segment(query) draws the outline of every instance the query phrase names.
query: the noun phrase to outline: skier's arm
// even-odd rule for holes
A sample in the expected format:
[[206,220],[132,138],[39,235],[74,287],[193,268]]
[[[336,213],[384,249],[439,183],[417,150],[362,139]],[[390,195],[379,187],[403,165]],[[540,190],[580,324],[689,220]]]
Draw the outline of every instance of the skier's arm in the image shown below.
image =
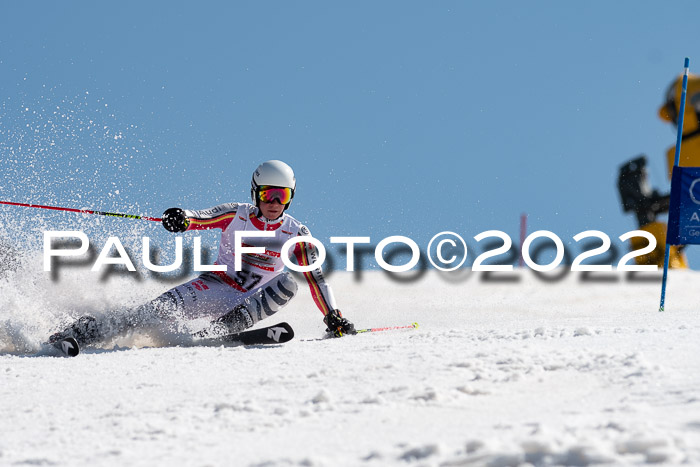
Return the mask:
[[[326,282],[321,267],[308,272],[304,272],[303,274],[309,286],[313,300],[324,316],[333,310],[337,308],[334,296],[330,287]],[[317,252],[315,248],[311,243],[300,242],[294,247],[294,252],[297,262],[300,266],[306,266],[317,261]],[[298,236],[312,236],[306,226],[301,226]]]
[[226,203],[209,209],[201,210],[185,210],[178,208],[171,208],[165,211],[162,218],[162,223],[167,230],[174,232],[183,232],[187,230],[207,230],[217,228],[225,230],[233,219],[234,219],[238,209],[238,203]]
[[225,230],[235,217],[238,210],[239,203],[226,203],[204,210],[186,210],[184,211],[190,222],[187,230],[206,230],[218,228]]
[[[353,324],[343,317],[338,308],[332,290],[325,280],[321,267],[303,274],[309,286],[312,297],[317,306],[324,315],[324,322],[328,327],[327,331],[332,332],[337,338],[347,333],[351,334],[356,333]],[[297,260],[298,264],[303,266],[313,264],[317,259],[317,252],[314,246],[309,243],[300,242],[295,245],[294,254]],[[307,227],[301,226],[298,236],[309,236],[311,235]]]

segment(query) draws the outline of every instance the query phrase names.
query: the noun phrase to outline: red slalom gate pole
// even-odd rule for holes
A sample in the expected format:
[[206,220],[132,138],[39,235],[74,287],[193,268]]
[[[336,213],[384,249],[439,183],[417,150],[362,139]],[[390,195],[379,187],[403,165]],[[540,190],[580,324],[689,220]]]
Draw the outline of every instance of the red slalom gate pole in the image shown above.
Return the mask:
[[161,222],[162,219],[148,216],[141,216],[128,214],[107,212],[82,209],[67,208],[32,204],[0,201],[0,204],[15,206],[38,208],[44,209],[65,211],[78,213],[99,215],[124,218],[146,220],[150,221]]
[[375,332],[392,330],[403,329],[413,329],[418,328],[418,323],[415,322],[410,325],[404,326],[385,327],[379,328],[374,328],[362,329],[355,331],[358,333]]

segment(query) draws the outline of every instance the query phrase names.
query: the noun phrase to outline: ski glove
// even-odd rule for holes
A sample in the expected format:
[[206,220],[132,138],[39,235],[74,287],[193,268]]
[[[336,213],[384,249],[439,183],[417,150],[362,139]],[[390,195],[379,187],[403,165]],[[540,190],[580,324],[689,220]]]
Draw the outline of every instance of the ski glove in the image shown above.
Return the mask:
[[162,219],[162,223],[165,229],[172,232],[184,232],[189,225],[189,220],[186,216],[183,210],[179,208],[168,208],[163,214]]
[[329,312],[324,318],[324,323],[329,327],[325,330],[330,333],[335,337],[341,337],[346,334],[356,334],[354,325],[345,318],[342,317],[341,311],[336,309]]

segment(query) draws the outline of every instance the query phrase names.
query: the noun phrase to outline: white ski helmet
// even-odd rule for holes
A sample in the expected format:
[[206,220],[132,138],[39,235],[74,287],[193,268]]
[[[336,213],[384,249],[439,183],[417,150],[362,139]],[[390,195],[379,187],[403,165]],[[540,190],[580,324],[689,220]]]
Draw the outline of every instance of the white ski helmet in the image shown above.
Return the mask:
[[[251,182],[251,196],[254,204],[258,207],[259,201],[258,191],[261,186],[268,186],[286,188],[291,188],[293,199],[296,186],[296,181],[294,173],[291,167],[284,162],[277,160],[269,160],[259,165],[253,174]],[[287,209],[291,203],[291,200],[284,208]]]

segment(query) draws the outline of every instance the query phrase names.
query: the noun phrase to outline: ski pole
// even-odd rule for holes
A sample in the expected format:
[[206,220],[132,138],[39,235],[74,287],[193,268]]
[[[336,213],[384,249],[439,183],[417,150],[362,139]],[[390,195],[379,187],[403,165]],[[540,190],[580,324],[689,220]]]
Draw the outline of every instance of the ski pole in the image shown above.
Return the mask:
[[385,327],[379,328],[370,328],[357,330],[356,332],[359,333],[373,332],[393,330],[402,329],[413,329],[418,328],[418,324],[419,323],[415,322],[410,325],[404,326]]
[[[379,328],[371,328],[356,330],[356,334],[363,333],[374,332],[395,330],[408,329],[414,329],[418,328],[419,324],[415,322],[410,325],[404,326],[383,327]],[[318,341],[327,340],[328,336],[323,338],[319,338],[301,339],[301,341]]]
[[31,204],[0,201],[0,204],[16,206],[37,208],[73,212],[87,214],[92,214],[115,217],[146,220],[151,221],[159,222],[163,219],[146,216],[141,216],[128,214],[99,211],[84,209],[78,209],[50,206]]

